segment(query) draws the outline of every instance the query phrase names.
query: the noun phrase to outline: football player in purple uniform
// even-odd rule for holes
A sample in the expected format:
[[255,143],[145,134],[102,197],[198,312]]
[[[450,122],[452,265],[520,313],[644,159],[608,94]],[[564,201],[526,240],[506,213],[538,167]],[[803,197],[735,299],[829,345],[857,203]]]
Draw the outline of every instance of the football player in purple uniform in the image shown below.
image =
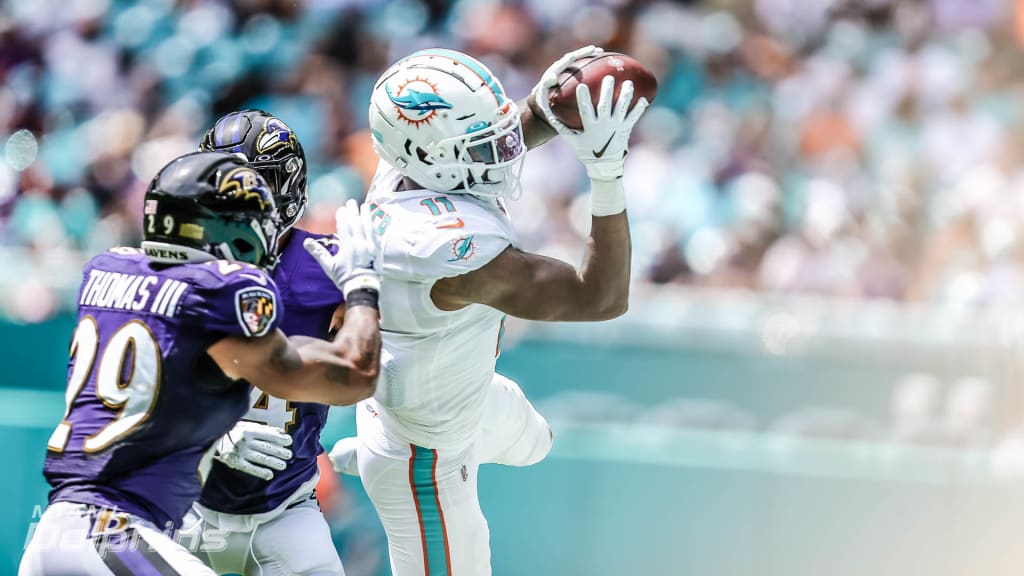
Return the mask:
[[[329,411],[325,404],[292,402],[253,389],[248,413],[218,444],[211,471],[200,498],[186,520],[186,530],[205,545],[213,538],[226,538],[226,545],[207,551],[198,549],[194,552],[218,573],[277,575],[336,575],[345,573],[314,492],[319,476],[317,456],[324,451],[319,439]],[[281,120],[261,110],[243,110],[224,115],[203,135],[199,149],[239,153],[268,181],[281,215],[283,231],[279,245],[279,264],[272,275],[287,314],[279,326],[286,335],[326,338],[339,311],[344,311],[341,294],[302,245],[310,238],[336,251],[338,245],[332,237],[310,233],[295,227],[307,203],[305,155],[296,134]]]
[[250,385],[291,401],[350,404],[373,394],[379,368],[380,341],[377,302],[380,275],[374,266],[378,236],[353,202],[338,212],[338,223],[349,240],[335,255],[310,238],[304,244],[347,301],[343,327],[332,341],[310,338],[287,338],[278,327],[285,314],[278,289],[268,273],[275,266],[280,221],[271,190],[263,178],[234,154],[199,152],[172,161],[154,178],[146,194],[143,218],[144,238],[141,249],[117,248],[93,258],[85,267],[79,297],[79,322],[71,342],[66,414],[49,439],[44,475],[52,488],[48,505],[23,556],[19,576],[81,575],[214,574],[176,541],[176,530],[199,493],[202,455],[249,409]]

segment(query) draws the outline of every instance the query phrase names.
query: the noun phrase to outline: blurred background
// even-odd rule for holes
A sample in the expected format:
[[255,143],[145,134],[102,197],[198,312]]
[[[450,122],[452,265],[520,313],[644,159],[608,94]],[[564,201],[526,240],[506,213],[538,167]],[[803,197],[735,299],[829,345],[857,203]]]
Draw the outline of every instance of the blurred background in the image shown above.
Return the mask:
[[[309,156],[311,203],[303,227],[329,233],[335,206],[349,198],[362,198],[376,162],[365,126],[371,83],[389,63],[417,49],[436,45],[464,50],[488,63],[514,98],[524,97],[547,64],[572,48],[591,43],[631,54],[653,69],[661,82],[657,99],[634,133],[626,177],[634,244],[633,301],[625,318],[597,325],[512,324],[498,370],[517,380],[555,427],[556,443],[550,459],[530,469],[482,468],[479,493],[490,521],[495,574],[555,575],[1020,575],[1024,563],[1024,392],[1019,384],[1024,331],[1024,0],[441,1],[437,0],[6,0],[0,3],[0,352],[6,375],[0,382],[0,444],[10,463],[0,485],[13,505],[0,524],[0,572],[12,574],[46,491],[41,472],[46,439],[62,413],[67,351],[82,263],[99,250],[139,242],[141,196],[150,178],[167,160],[196,148],[199,136],[219,115],[243,107],[261,107],[282,118],[300,135]],[[527,248],[578,263],[589,224],[586,176],[568,149],[556,141],[526,160],[523,197],[509,206]],[[388,574],[383,534],[357,480],[328,477],[321,493],[350,576]],[[354,430],[352,411],[338,409],[322,438],[326,445]]]

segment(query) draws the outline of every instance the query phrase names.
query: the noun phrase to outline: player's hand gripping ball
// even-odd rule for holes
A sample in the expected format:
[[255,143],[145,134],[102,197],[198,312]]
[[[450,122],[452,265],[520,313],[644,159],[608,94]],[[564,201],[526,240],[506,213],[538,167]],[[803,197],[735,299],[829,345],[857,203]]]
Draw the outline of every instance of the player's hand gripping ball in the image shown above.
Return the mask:
[[577,131],[583,129],[577,104],[576,87],[581,83],[589,86],[593,105],[597,107],[602,79],[609,75],[615,78],[614,100],[618,101],[621,88],[626,80],[632,81],[634,90],[633,107],[640,98],[646,98],[648,103],[653,102],[657,91],[657,81],[652,72],[638,61],[625,54],[610,52],[595,51],[568,62],[556,75],[557,82],[548,88],[547,98],[550,111],[567,127]]
[[[550,66],[534,89],[532,99],[548,124],[572,147],[592,181],[613,181],[622,178],[631,131],[650,103],[647,94],[652,98],[657,87],[653,75],[633,59],[617,53],[606,54],[599,48],[588,46],[567,54]],[[637,79],[641,92],[637,92],[633,77]]]

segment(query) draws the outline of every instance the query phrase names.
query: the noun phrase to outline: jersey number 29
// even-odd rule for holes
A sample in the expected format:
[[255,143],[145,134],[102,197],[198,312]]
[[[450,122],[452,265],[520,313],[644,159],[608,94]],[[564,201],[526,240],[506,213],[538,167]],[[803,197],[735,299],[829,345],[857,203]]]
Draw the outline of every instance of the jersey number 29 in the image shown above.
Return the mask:
[[132,320],[119,327],[108,340],[102,355],[97,360],[100,344],[99,328],[94,318],[86,316],[80,322],[75,332],[70,351],[74,364],[66,390],[66,410],[64,418],[51,435],[48,446],[51,451],[63,452],[72,432],[72,424],[69,420],[74,403],[95,370],[95,394],[104,406],[115,414],[113,420],[83,441],[83,451],[88,452],[101,451],[130,432],[148,418],[158,394],[162,358],[158,343],[147,325],[139,320]]

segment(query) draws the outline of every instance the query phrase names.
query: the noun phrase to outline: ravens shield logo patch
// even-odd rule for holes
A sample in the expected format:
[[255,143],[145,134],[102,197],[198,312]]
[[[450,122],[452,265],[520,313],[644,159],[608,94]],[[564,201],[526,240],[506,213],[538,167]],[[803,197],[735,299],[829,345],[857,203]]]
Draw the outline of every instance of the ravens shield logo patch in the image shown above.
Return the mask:
[[276,317],[277,308],[274,293],[268,289],[259,287],[249,287],[236,292],[236,311],[240,325],[245,335],[249,337],[258,337],[266,335],[274,324]]

